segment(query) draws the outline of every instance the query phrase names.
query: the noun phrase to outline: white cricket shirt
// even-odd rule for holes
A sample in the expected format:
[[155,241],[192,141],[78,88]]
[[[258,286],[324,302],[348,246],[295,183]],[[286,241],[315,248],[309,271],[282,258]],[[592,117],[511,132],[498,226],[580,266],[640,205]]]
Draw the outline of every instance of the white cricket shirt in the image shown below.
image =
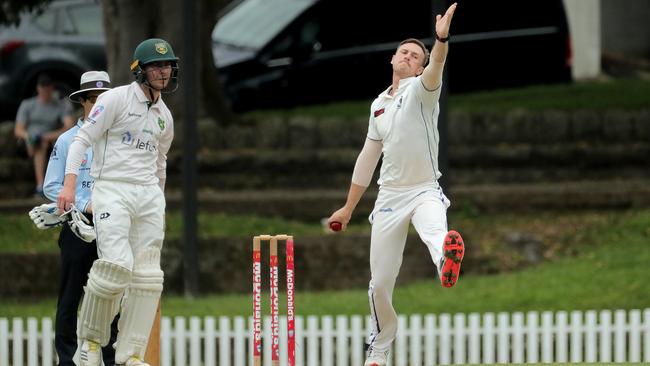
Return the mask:
[[438,102],[440,94],[440,86],[434,90],[426,90],[419,76],[400,80],[399,86],[393,97],[389,95],[390,87],[380,95],[372,102],[369,121],[368,138],[374,140],[382,142],[383,160],[378,183],[381,187],[406,188],[424,185],[433,185],[438,186],[437,179],[442,175],[438,167],[438,150],[439,136],[437,125],[439,111]]
[[[100,94],[87,120],[74,138],[74,143],[80,142],[86,146],[92,146],[94,157],[90,174],[96,180],[112,180],[146,185],[156,184],[165,177],[166,163],[166,155],[173,139],[173,121],[171,113],[161,98],[155,103],[150,105],[148,100],[138,83],[134,82],[128,85],[117,87]],[[66,166],[66,174],[77,174],[72,148]]]

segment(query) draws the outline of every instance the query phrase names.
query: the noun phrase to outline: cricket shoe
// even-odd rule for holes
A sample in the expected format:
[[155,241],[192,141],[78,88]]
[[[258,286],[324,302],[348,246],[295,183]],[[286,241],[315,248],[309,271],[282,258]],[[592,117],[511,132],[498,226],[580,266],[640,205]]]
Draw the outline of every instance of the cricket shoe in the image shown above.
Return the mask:
[[463,240],[459,233],[454,230],[450,230],[445,237],[443,244],[443,256],[439,264],[438,271],[441,282],[443,287],[453,287],[458,280],[460,273],[461,263],[463,259],[465,249]]
[[135,356],[131,356],[124,364],[124,366],[151,366],[147,363],[146,363],[140,359],[141,358]]
[[390,354],[390,349],[378,349],[371,346],[369,349],[367,358],[363,366],[387,366],[387,360]]
[[126,366],[149,366],[149,364],[141,360],[140,357],[136,356],[131,356],[127,361],[121,365]]
[[80,366],[101,366],[101,348],[100,344],[89,340],[84,340],[81,347],[79,354]]

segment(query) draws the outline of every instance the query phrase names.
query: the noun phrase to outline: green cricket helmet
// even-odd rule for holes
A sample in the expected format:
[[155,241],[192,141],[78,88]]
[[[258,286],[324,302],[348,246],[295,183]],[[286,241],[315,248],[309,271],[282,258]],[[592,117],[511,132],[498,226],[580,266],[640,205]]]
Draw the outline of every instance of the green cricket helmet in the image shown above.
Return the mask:
[[137,81],[141,83],[147,83],[146,76],[143,71],[146,65],[154,62],[165,61],[170,61],[172,65],[172,73],[170,81],[176,84],[172,92],[176,90],[177,86],[178,68],[178,57],[176,57],[170,44],[165,40],[158,38],[152,38],[141,42],[136,48],[134,52],[133,61],[130,67]]

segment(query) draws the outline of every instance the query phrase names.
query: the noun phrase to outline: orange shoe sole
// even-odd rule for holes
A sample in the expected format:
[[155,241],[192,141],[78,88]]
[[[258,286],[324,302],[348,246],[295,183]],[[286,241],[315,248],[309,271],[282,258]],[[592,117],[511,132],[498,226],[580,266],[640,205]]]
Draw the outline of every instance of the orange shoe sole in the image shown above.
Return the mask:
[[454,230],[450,230],[445,237],[443,244],[443,255],[446,257],[441,271],[440,279],[443,287],[453,287],[457,282],[459,278],[461,265],[464,255],[465,249],[463,240],[460,234]]

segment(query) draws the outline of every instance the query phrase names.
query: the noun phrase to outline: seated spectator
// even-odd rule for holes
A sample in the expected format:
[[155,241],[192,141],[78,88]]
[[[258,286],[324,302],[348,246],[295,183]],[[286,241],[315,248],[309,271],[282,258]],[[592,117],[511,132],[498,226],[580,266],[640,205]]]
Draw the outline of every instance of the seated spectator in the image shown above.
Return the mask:
[[23,100],[18,109],[14,132],[16,137],[25,141],[28,155],[33,158],[36,183],[35,195],[43,197],[43,184],[48,151],[50,147],[62,133],[73,126],[72,107],[68,102],[59,99],[54,96],[54,87],[52,79],[47,74],[40,74],[37,81],[37,96]]

